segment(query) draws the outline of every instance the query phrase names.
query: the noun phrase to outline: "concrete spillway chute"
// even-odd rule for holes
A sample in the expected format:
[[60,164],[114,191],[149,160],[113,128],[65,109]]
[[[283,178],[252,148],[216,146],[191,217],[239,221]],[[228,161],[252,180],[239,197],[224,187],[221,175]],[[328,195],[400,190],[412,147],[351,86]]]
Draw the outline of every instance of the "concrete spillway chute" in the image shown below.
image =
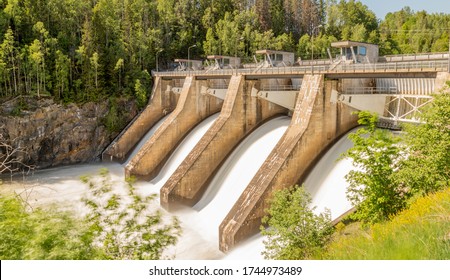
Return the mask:
[[221,89],[211,88],[203,86],[201,88],[201,94],[208,94],[217,98],[224,100],[227,92],[227,89]]
[[281,106],[290,110],[291,111],[293,111],[295,107],[295,103],[298,93],[298,91],[291,90],[287,90],[285,91],[258,91],[257,94],[258,97],[266,100],[270,102]]

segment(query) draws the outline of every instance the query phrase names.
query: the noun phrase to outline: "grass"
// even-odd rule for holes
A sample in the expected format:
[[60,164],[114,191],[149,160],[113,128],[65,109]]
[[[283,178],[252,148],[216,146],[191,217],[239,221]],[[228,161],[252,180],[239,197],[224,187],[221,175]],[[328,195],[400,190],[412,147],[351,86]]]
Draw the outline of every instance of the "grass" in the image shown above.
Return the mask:
[[394,217],[390,221],[373,225],[368,228],[363,229],[360,224],[354,223],[347,226],[338,226],[333,240],[321,257],[323,259],[379,260],[435,260],[450,259],[450,188],[426,197],[419,198],[406,210]]

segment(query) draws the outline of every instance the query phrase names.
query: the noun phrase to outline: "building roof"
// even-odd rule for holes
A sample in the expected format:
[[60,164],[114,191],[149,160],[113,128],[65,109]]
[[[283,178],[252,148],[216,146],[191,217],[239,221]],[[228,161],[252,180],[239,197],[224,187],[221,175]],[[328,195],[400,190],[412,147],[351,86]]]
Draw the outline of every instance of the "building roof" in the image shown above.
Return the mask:
[[269,50],[265,49],[267,50],[258,50],[257,49],[256,54],[293,54],[293,52],[279,51],[273,50]]
[[175,59],[174,62],[197,62],[204,63],[200,60],[195,60],[189,59],[191,60],[185,59]]
[[208,55],[207,58],[210,59],[220,59],[224,58],[233,59],[239,59],[239,57],[226,56],[220,55]]
[[377,46],[379,45],[369,43],[353,41],[346,40],[348,41],[346,41],[332,42],[331,45],[332,47],[341,48],[346,47],[361,46],[365,46],[370,45]]

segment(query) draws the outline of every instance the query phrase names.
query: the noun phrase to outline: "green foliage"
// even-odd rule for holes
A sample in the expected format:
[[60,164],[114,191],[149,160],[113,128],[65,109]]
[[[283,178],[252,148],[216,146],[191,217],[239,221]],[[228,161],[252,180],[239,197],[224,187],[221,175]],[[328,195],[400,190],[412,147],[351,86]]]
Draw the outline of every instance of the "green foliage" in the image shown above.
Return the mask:
[[335,259],[340,260],[344,259],[357,260],[361,259],[370,260],[448,260],[450,256],[450,237],[449,233],[450,223],[450,219],[448,213],[450,213],[450,187],[446,189],[429,196],[420,198],[412,204],[410,208],[401,212],[390,221],[373,225],[366,229],[359,228],[355,230],[353,225],[342,229],[336,233],[332,241],[327,248],[327,252],[321,256],[325,259]]
[[178,220],[174,218],[170,220],[165,219],[161,212],[151,210],[154,205],[155,195],[145,197],[138,194],[131,181],[126,183],[126,194],[120,194],[112,190],[118,187],[111,181],[107,170],[102,170],[97,177],[83,177],[82,181],[88,185],[89,193],[83,200],[84,204],[87,209],[87,214],[83,217],[67,211],[61,211],[57,205],[39,208],[32,208],[18,196],[0,196],[0,259],[50,259],[54,260],[109,259],[113,260],[134,259],[160,259],[165,257],[164,252],[170,246],[175,244],[181,231]]
[[54,207],[44,209],[40,208],[36,209],[27,209],[26,204],[17,197],[4,196],[0,196],[0,237],[2,241],[0,245],[0,259],[97,259],[100,255],[96,248],[91,246],[92,240],[90,236],[88,227],[75,218],[72,213],[59,211]]
[[178,221],[175,217],[169,222],[163,220],[162,213],[158,210],[153,212],[152,209],[157,194],[145,197],[138,194],[131,181],[127,181],[126,190],[128,195],[121,195],[112,191],[111,181],[107,170],[102,170],[99,179],[83,177],[83,181],[88,185],[91,195],[83,199],[86,206],[90,209],[89,213],[86,217],[86,221],[94,236],[94,244],[99,244],[104,251],[105,258],[118,260],[129,259],[162,259],[165,248],[176,243],[177,239],[181,232],[181,229]]
[[330,42],[338,40],[357,40],[380,44],[380,54],[448,51],[448,32],[450,16],[443,14],[428,14],[424,12],[413,12],[408,8],[387,15],[384,20],[378,22],[374,13],[359,1],[329,0],[256,0],[253,5],[248,1],[223,0],[205,1],[184,0],[180,1],[132,0],[123,1],[111,0],[62,0],[28,1],[10,0],[0,5],[0,96],[36,95],[47,94],[65,102],[87,102],[120,95],[136,96],[136,79],[140,79],[142,85],[148,93],[152,85],[141,77],[142,73],[156,67],[156,55],[159,50],[164,50],[157,56],[162,70],[176,58],[187,57],[188,47],[195,44],[199,47],[192,49],[191,57],[200,58],[210,54],[235,55],[251,61],[257,49],[270,49],[296,51],[303,59],[311,56],[312,44],[308,38],[314,35],[314,52],[316,57],[326,58]]
[[142,109],[143,108],[144,108],[147,103],[147,95],[146,90],[141,83],[140,79],[136,79],[135,86],[135,91],[137,102],[138,108]]
[[125,124],[124,122],[124,118],[121,111],[118,108],[117,103],[117,99],[115,98],[110,98],[109,102],[110,106],[108,113],[104,119],[103,118],[103,123],[108,131],[113,133],[117,133],[118,132],[123,128]]
[[404,130],[405,134],[404,140],[405,144],[403,153],[409,156],[402,163],[396,177],[398,184],[409,190],[414,194],[425,195],[437,191],[450,185],[450,88],[448,87],[433,96],[433,100],[424,111],[421,118],[424,123],[417,125],[407,125]]
[[263,223],[267,225],[267,228],[261,227],[262,235],[268,238],[264,241],[265,249],[263,253],[266,259],[282,259],[286,260],[303,259],[308,259],[312,257],[326,245],[332,233],[331,219],[331,215],[328,210],[324,213],[318,215],[314,213],[314,208],[311,208],[311,197],[304,187],[294,186],[294,187],[275,192],[270,208],[267,211],[267,215],[263,219]]
[[356,208],[355,217],[360,220],[366,223],[374,223],[389,219],[393,215],[405,207],[408,194],[404,188],[401,188],[396,185],[394,176],[397,169],[400,154],[399,145],[399,138],[387,131],[376,128],[377,116],[370,113],[366,112],[359,112],[359,124],[366,126],[349,135],[349,138],[355,145],[342,155],[352,159],[355,169],[349,172],[346,176],[349,186],[347,190],[347,197]]

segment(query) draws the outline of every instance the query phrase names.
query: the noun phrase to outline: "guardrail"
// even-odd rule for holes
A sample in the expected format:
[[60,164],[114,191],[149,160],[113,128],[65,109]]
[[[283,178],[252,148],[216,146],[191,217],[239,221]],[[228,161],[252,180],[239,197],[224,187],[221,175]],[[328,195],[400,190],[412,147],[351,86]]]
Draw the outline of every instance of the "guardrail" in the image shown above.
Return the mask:
[[352,87],[345,89],[342,94],[398,94],[397,87],[376,87],[378,88],[372,87]]
[[250,75],[279,75],[321,73],[319,74],[348,73],[374,73],[397,72],[397,73],[430,71],[434,72],[447,71],[449,70],[449,62],[444,60],[434,60],[430,61],[425,61],[393,62],[366,64],[340,64],[330,70],[330,65],[301,66],[283,67],[264,68],[258,69],[259,68],[221,69],[207,72],[203,70],[199,71],[181,71],[159,72],[152,72],[156,76],[172,77],[195,76],[230,76],[239,74]]
[[442,52],[440,53],[427,53],[411,54],[393,55],[389,55],[380,57],[380,59],[385,60],[385,62],[399,62],[404,61],[431,60],[435,60],[448,59],[449,57],[449,53],[447,52]]
[[299,91],[301,87],[301,85],[263,85],[260,90],[263,91]]

